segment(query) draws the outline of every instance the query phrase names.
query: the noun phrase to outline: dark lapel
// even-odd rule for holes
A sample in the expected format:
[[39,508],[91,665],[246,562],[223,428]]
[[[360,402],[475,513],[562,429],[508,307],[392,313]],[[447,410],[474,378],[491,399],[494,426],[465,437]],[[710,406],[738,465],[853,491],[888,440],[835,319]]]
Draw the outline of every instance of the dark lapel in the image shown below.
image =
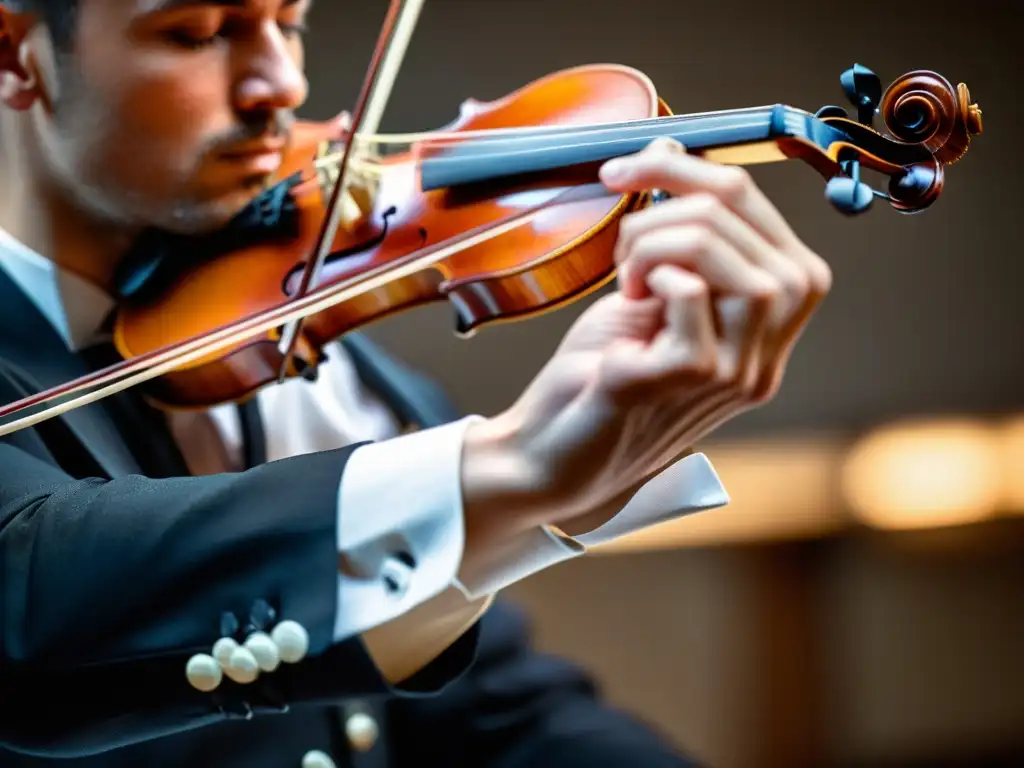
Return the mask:
[[366,385],[377,393],[407,427],[429,428],[461,419],[463,414],[448,397],[437,383],[391,356],[363,334],[353,333],[344,337],[341,343],[349,353],[360,377]]
[[[11,378],[22,387],[27,395],[42,391],[85,375],[88,370],[83,360],[69,350],[56,331],[4,271],[0,268],[0,327],[6,329],[0,335],[0,365],[5,365]],[[100,402],[72,410],[60,417],[81,445],[111,478],[137,473],[141,470]]]

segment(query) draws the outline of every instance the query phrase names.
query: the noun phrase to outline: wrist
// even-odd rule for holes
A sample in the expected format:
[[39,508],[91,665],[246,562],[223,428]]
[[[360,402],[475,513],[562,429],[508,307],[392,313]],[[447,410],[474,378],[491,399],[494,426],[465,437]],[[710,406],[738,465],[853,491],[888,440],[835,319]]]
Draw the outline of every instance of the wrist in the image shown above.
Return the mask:
[[498,416],[474,422],[465,430],[460,468],[467,543],[476,540],[510,536],[541,522],[538,517],[540,477],[523,446],[521,431],[516,425],[516,419],[509,411]]

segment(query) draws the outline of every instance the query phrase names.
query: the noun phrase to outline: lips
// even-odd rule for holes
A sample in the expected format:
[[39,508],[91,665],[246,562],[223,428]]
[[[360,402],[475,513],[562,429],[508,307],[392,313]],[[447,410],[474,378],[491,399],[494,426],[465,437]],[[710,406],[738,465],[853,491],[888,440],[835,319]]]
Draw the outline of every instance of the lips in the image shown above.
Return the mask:
[[222,152],[222,156],[226,158],[237,159],[244,159],[275,154],[279,154],[284,151],[287,142],[283,139],[262,139],[264,140],[255,141],[237,145]]

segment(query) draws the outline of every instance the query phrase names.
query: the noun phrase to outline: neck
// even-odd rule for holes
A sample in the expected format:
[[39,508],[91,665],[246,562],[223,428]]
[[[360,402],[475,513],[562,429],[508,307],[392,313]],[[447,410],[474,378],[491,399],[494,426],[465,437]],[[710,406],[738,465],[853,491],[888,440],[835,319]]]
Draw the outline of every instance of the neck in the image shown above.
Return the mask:
[[421,183],[425,191],[504,179],[524,174],[588,167],[596,174],[597,164],[613,158],[641,151],[654,137],[672,137],[687,147],[688,151],[706,155],[722,162],[746,164],[781,161],[786,157],[778,151],[776,142],[789,136],[804,136],[807,115],[780,105],[686,115],[669,116],[628,122],[578,126],[558,126],[539,131],[527,130],[520,135],[473,139],[427,152],[421,162]]
[[29,140],[26,128],[30,116],[0,113],[0,202],[0,228],[43,257],[91,282],[106,292],[110,292],[117,260],[130,244],[131,236],[122,229],[102,221],[71,200],[67,192],[41,172],[40,148],[36,142]]

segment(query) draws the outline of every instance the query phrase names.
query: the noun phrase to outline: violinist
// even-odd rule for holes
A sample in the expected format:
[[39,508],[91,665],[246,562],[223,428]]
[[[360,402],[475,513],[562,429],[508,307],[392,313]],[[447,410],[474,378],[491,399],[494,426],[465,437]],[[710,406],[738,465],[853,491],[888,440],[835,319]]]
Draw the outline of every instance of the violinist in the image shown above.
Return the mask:
[[[620,284],[586,311],[520,398],[498,415],[447,418],[428,386],[396,384],[418,392],[401,418],[422,428],[396,437],[392,414],[353,387],[354,377],[397,369],[355,339],[329,352],[316,380],[292,379],[241,404],[163,414],[130,390],[0,439],[0,739],[5,765],[46,765],[51,758],[78,758],[81,765],[299,765],[307,751],[327,766],[342,704],[383,694],[423,715],[411,728],[431,733],[430,706],[413,707],[425,695],[441,697],[475,674],[473,659],[488,633],[487,611],[500,588],[581,553],[614,522],[616,535],[677,515],[721,506],[727,498],[709,462],[691,448],[720,424],[772,399],[796,340],[830,285],[830,269],[798,237],[744,171],[699,160],[669,141],[604,164],[601,179],[613,191],[665,190],[673,199],[623,218],[616,248]],[[308,0],[2,0],[0,7],[0,317],[0,403],[11,402],[107,364],[116,265],[145,232],[200,236],[221,230],[262,190],[306,94],[302,40]],[[470,698],[452,721],[467,729],[481,700]],[[627,504],[647,483],[657,490],[641,504]],[[449,764],[482,764],[457,750]],[[464,733],[467,749],[485,734]],[[523,766],[546,759],[526,753]]]

